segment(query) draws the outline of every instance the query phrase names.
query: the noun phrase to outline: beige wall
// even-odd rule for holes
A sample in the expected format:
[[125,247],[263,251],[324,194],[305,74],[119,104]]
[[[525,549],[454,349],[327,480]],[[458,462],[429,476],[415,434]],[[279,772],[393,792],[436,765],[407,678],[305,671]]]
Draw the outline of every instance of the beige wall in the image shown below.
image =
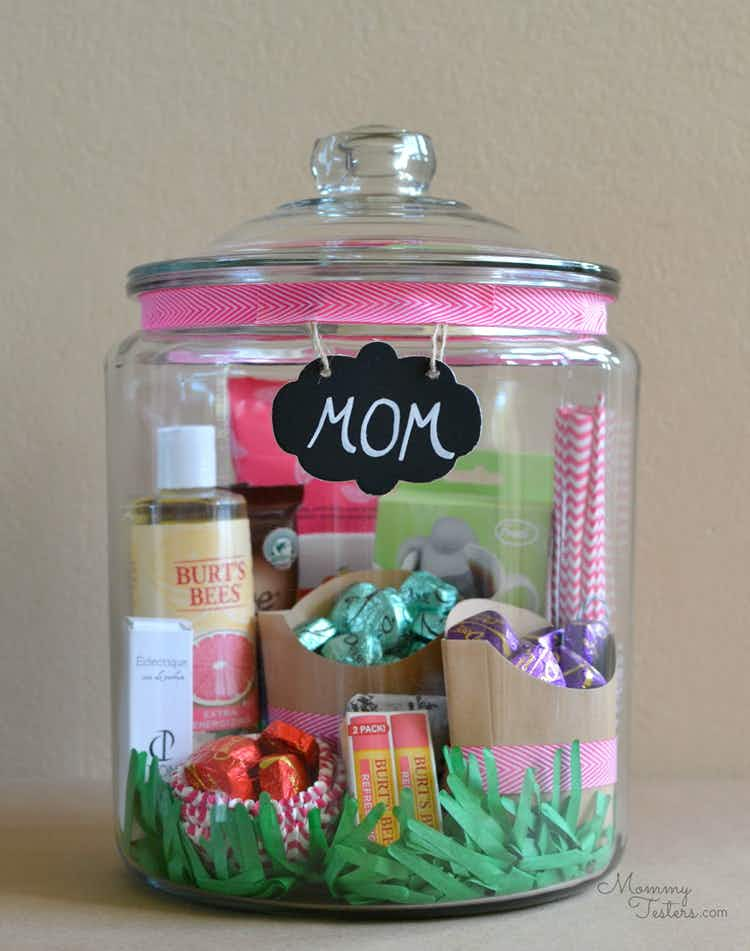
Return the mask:
[[104,775],[108,769],[108,655],[106,625],[105,522],[101,360],[108,345],[136,328],[136,311],[123,297],[123,275],[133,263],[192,251],[238,220],[310,191],[305,159],[315,135],[365,121],[391,122],[431,132],[439,152],[437,192],[459,196],[569,254],[616,263],[624,273],[624,294],[612,316],[613,329],[638,348],[644,368],[637,561],[637,651],[635,660],[634,763],[639,772],[747,772],[748,679],[748,401],[749,243],[750,150],[748,61],[750,9],[746,1],[560,0],[433,2],[146,0],[0,0],[2,256],[2,368],[0,374],[1,622],[0,687],[0,776]]

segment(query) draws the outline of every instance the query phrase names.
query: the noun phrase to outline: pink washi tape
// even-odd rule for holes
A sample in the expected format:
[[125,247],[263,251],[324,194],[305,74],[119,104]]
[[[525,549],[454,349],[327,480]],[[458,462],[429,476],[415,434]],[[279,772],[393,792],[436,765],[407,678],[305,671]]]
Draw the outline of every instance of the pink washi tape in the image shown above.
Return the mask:
[[[499,782],[499,791],[503,794],[515,794],[521,791],[526,771],[529,767],[533,768],[536,780],[542,792],[550,792],[553,787],[553,767],[555,752],[562,749],[561,778],[561,789],[570,789],[570,746],[566,744],[547,744],[541,745],[497,746],[490,748],[497,770]],[[615,784],[617,780],[617,739],[613,738],[580,743],[581,783],[583,788],[598,788]],[[487,782],[483,747],[461,747],[465,758],[474,755],[477,760],[485,789]]]
[[338,748],[339,744],[339,730],[343,718],[338,715],[318,714],[292,710],[284,708],[269,706],[268,715],[269,721],[278,720],[288,723],[312,735],[325,738]]

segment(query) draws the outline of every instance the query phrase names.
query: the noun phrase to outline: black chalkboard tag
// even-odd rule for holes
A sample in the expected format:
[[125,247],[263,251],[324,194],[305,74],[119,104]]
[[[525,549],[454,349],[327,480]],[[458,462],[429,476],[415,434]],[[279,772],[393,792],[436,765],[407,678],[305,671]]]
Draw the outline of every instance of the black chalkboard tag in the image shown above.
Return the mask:
[[305,471],[318,479],[334,482],[354,480],[367,494],[384,495],[400,481],[423,483],[440,479],[452,469],[459,457],[469,452],[478,442],[481,431],[481,409],[476,395],[470,388],[457,382],[451,368],[437,360],[438,378],[428,377],[429,359],[423,356],[399,358],[393,348],[384,342],[370,342],[355,357],[331,356],[329,377],[321,376],[321,363],[317,359],[304,367],[297,380],[282,387],[274,401],[272,415],[274,434],[281,449],[296,456]]

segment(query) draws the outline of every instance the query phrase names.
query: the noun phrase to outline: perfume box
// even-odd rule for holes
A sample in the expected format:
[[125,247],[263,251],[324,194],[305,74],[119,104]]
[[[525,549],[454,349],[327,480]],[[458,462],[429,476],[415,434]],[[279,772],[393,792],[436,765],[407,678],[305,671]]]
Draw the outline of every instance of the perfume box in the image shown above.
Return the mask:
[[127,757],[131,749],[146,751],[164,773],[192,753],[193,739],[193,631],[191,623],[180,619],[128,617],[124,620],[125,660],[125,695],[127,714],[124,718],[123,754]]

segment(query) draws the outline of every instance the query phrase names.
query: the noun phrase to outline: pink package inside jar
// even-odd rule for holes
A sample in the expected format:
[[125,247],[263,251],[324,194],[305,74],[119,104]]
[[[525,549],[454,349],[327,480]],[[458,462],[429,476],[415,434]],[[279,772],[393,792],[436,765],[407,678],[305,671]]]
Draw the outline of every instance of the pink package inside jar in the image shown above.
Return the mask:
[[232,377],[228,383],[231,431],[231,451],[236,480],[252,486],[303,485],[303,500],[296,514],[297,531],[299,538],[299,580],[300,594],[315,587],[327,578],[344,571],[353,571],[372,567],[377,498],[361,491],[355,482],[332,483],[313,478],[304,471],[296,458],[279,447],[273,434],[271,413],[273,401],[284,382],[250,377]]

